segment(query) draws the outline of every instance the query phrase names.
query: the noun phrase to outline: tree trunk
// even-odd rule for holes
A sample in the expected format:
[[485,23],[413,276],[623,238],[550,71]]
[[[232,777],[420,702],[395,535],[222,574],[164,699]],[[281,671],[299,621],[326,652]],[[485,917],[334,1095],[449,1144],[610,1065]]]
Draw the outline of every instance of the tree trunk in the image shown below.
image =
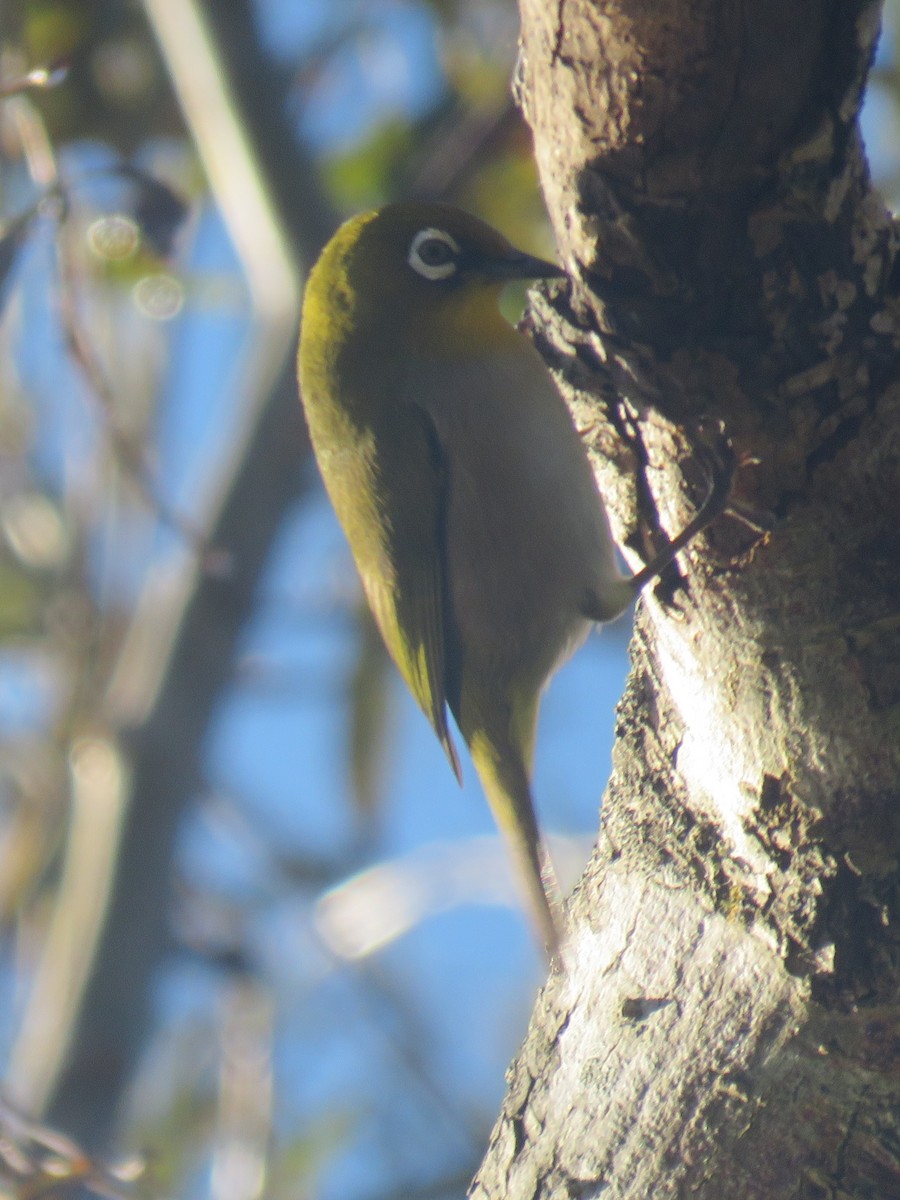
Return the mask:
[[[900,1196],[900,308],[893,269],[896,229],[870,185],[856,118],[879,8],[859,0],[523,0],[521,96],[571,289],[542,301],[536,315],[540,340],[591,446],[620,532],[642,528],[653,514],[672,533],[703,491],[692,449],[723,425],[741,460],[734,507],[684,559],[677,585],[643,599],[596,856],[570,904],[571,944],[563,968],[551,978],[510,1076],[510,1089],[472,1196],[781,1198]],[[652,528],[625,540],[643,553]]]

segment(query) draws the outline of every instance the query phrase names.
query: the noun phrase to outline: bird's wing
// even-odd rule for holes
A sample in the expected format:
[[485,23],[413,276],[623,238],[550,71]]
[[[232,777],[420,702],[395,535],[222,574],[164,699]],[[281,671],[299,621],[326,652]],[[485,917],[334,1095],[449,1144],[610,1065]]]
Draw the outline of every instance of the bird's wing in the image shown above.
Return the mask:
[[392,426],[387,437],[376,436],[375,467],[380,513],[380,550],[387,560],[377,572],[362,572],[368,598],[386,645],[414,696],[431,723],[460,782],[462,777],[459,759],[447,725],[447,649],[445,636],[447,468],[442,448],[431,418],[416,404],[394,408],[389,418]]

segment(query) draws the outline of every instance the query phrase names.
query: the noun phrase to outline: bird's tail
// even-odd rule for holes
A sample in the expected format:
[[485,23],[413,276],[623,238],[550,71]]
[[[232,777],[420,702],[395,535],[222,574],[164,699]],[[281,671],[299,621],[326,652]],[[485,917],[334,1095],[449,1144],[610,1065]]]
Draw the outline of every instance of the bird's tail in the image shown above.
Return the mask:
[[483,732],[476,732],[469,742],[471,756],[495,819],[509,849],[532,920],[551,960],[558,957],[562,946],[562,904],[553,866],[536,820],[525,754],[518,748],[509,745],[500,747]]

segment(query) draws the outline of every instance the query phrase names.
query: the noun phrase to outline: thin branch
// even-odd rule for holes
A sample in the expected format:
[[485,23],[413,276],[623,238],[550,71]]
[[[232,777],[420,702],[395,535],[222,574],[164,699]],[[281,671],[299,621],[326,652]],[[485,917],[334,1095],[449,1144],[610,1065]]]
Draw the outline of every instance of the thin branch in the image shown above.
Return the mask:
[[39,91],[51,89],[63,83],[67,77],[69,68],[69,63],[67,59],[57,59],[46,65],[33,68],[23,75],[0,84],[0,99],[6,99],[21,95],[31,91]]
[[5,1097],[0,1096],[0,1180],[5,1176],[14,1187],[18,1200],[40,1200],[45,1197],[70,1195],[73,1187],[80,1185],[96,1195],[108,1197],[112,1200],[136,1200],[135,1185],[143,1178],[146,1165],[140,1158],[131,1158],[115,1165],[91,1158],[77,1142],[51,1127],[28,1117]]
[[[90,1143],[107,1140],[120,1093],[130,1077],[147,1023],[150,975],[169,944],[170,864],[182,813],[201,776],[201,748],[213,710],[230,679],[239,634],[254,605],[258,581],[284,513],[301,489],[300,463],[304,444],[285,314],[279,343],[268,341],[271,356],[264,362],[259,342],[249,348],[247,424],[209,491],[209,540],[232,556],[228,575],[204,573],[184,562],[163,592],[158,584],[143,597],[107,697],[107,712],[119,725],[131,756],[132,784],[106,926],[85,995],[71,1057],[61,1076],[50,1110],[54,1120]],[[269,241],[288,248],[290,270],[311,259],[336,223],[318,190],[313,165],[298,145],[283,111],[283,96],[256,35],[251,4],[178,5],[179,16],[201,26],[209,36],[194,48],[210,57],[205,69],[229,82],[217,88],[222,120],[240,127],[234,138],[248,152],[236,156],[232,170],[217,173],[211,182],[225,192],[249,195],[260,188],[271,199],[259,212],[285,232]],[[185,76],[198,65],[175,57],[169,64],[185,111],[210,102],[190,88]],[[203,123],[191,121],[205,157],[213,131]]]

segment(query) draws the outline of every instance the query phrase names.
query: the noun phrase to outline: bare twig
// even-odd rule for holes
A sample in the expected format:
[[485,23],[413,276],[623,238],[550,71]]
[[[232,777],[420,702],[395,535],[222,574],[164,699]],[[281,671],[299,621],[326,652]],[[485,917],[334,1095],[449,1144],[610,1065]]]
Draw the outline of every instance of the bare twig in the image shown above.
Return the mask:
[[132,1158],[114,1165],[90,1157],[77,1142],[45,1124],[28,1117],[7,1099],[0,1095],[0,1181],[4,1178],[14,1187],[17,1200],[41,1200],[46,1197],[70,1195],[73,1187],[79,1184],[94,1194],[116,1200],[135,1200],[135,1185],[144,1176],[145,1164],[142,1159]]
[[63,83],[68,75],[69,65],[68,59],[57,59],[46,65],[33,68],[23,75],[0,84],[0,99],[5,99],[17,96],[35,90],[47,90]]

